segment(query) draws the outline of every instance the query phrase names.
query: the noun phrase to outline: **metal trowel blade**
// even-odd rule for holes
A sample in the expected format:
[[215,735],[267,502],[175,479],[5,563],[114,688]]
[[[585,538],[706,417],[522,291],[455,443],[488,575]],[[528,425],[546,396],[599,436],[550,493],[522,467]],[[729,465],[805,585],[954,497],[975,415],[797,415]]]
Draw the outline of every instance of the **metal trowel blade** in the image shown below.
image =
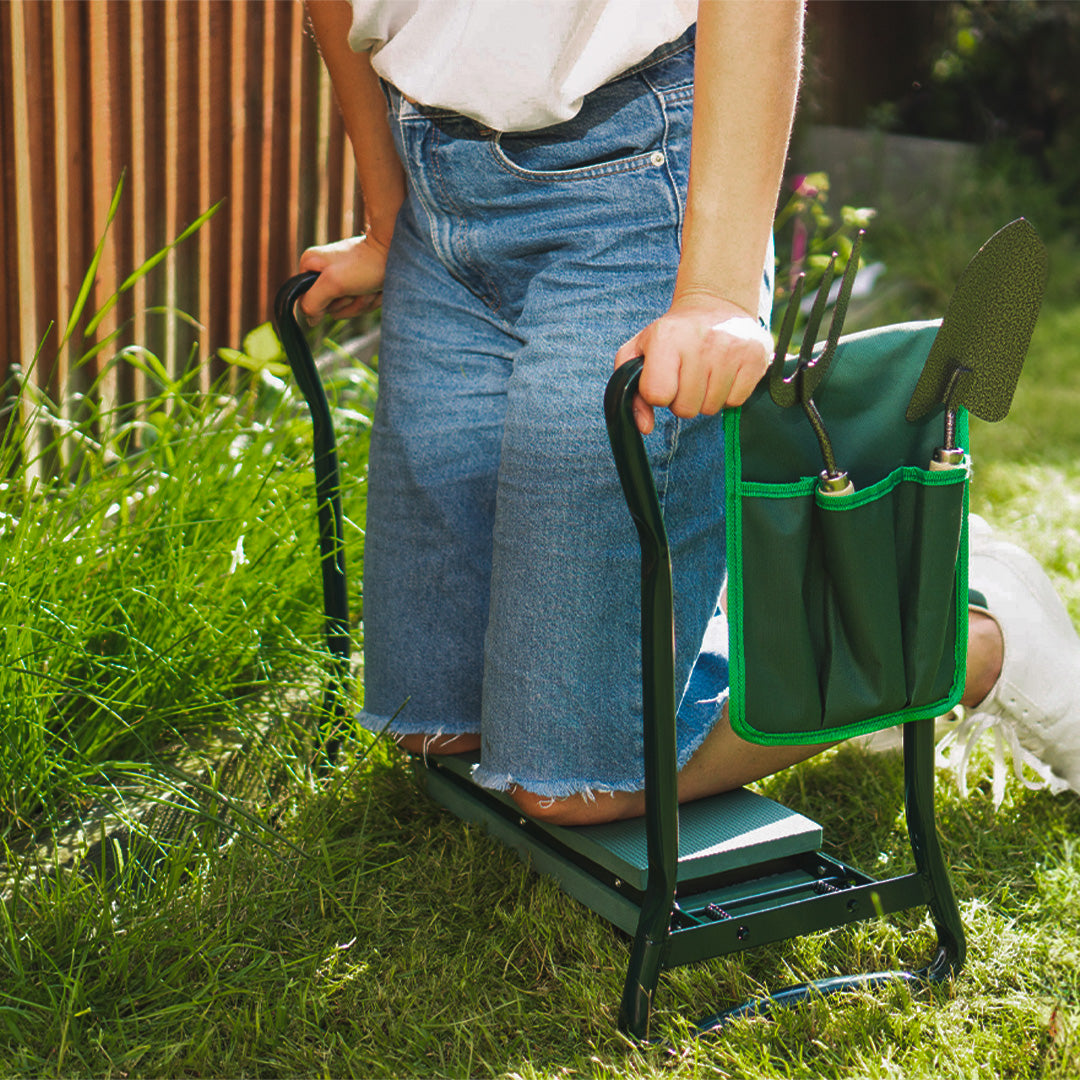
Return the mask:
[[963,407],[985,421],[999,421],[1008,413],[1042,302],[1047,270],[1046,250],[1031,224],[1021,217],[994,234],[978,251],[964,271],[951,298],[906,412],[906,418],[912,422],[945,402],[951,378],[958,367],[971,372],[952,388],[947,407]]

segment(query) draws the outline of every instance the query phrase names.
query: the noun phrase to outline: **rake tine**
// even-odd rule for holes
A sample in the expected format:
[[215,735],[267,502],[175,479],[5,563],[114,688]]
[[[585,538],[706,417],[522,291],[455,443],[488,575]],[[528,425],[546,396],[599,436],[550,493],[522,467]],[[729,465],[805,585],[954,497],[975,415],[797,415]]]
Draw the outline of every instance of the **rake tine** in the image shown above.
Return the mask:
[[862,241],[866,230],[859,230],[855,240],[845,268],[830,324],[825,346],[820,356],[812,363],[807,365],[801,388],[804,403],[808,399],[824,377],[832,361],[842,330],[859,265]]
[[838,344],[858,269],[863,233],[860,229],[853,246],[840,285],[824,349],[816,361],[812,359],[817,336],[828,303],[829,293],[835,275],[836,251],[831,257],[816,294],[804,333],[795,371],[786,380],[783,375],[787,349],[790,342],[803,291],[804,275],[800,274],[787,307],[769,373],[769,390],[771,398],[778,406],[788,407],[798,402],[802,405],[819,444],[824,466],[819,482],[819,491],[826,496],[846,495],[854,489],[846,473],[838,468],[826,427],[811,396],[826,374]]
[[866,231],[860,228],[855,238],[847,261],[830,326],[828,339],[834,349],[840,335],[860,263],[862,242]]
[[806,273],[801,273],[797,276],[792,294],[788,302],[778,338],[774,363],[777,358],[786,359],[787,350],[790,343],[802,298],[805,282]]
[[828,265],[819,287],[805,328],[799,356],[799,367],[803,369],[811,357],[818,333],[828,301],[828,295],[834,275],[834,271],[837,253],[833,252]]
[[773,360],[769,372],[769,385],[770,395],[775,403],[782,407],[790,407],[797,402],[797,393],[794,374],[791,379],[784,379],[784,366],[800,305],[804,287],[805,273],[799,273],[787,306],[779,334]]

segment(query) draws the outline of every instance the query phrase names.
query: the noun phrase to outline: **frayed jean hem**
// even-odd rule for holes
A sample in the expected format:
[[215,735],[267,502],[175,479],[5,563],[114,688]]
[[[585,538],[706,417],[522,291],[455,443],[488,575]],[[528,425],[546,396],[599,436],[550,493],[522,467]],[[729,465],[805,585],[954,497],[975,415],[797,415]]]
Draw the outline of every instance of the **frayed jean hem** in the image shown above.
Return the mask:
[[427,735],[433,738],[440,736],[453,736],[478,734],[477,727],[451,721],[435,723],[412,719],[371,713],[362,709],[356,715],[356,721],[360,727],[378,735],[385,732],[392,737],[419,734]]
[[[645,786],[644,774],[640,774],[627,778],[611,781],[588,780],[580,778],[555,780],[526,778],[509,771],[486,768],[482,762],[472,770],[472,780],[486,789],[503,792],[517,786],[539,798],[557,800],[579,795],[588,802],[596,801],[598,795],[626,792],[631,793],[643,790]],[[698,710],[707,704],[714,706],[712,718],[695,736],[679,748],[676,763],[679,772],[684,768],[723,716],[729,693],[725,690],[714,702],[696,702]]]

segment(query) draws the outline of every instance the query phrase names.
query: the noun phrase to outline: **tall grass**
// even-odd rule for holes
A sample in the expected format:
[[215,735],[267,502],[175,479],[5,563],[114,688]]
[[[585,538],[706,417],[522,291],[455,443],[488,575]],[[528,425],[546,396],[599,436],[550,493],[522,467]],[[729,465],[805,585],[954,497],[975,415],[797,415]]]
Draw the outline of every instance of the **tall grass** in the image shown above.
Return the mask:
[[[173,782],[185,751],[202,740],[250,740],[265,721],[268,701],[317,684],[324,662],[311,469],[310,426],[298,395],[275,375],[280,357],[267,352],[267,326],[251,337],[264,343],[258,357],[237,352],[234,359],[256,369],[233,394],[224,385],[200,395],[198,368],[174,379],[157,357],[141,347],[125,347],[105,364],[101,384],[116,365],[136,365],[151,389],[145,400],[116,408],[94,393],[75,403],[51,402],[24,375],[0,451],[0,728],[0,837],[19,846],[104,803],[124,813],[126,791],[153,780]],[[363,480],[371,373],[365,369],[339,378],[345,392],[343,455],[346,475],[358,486]],[[104,237],[62,336],[62,347],[83,315],[96,326],[118,297],[208,217],[209,213],[127,278],[97,312],[84,311]],[[35,458],[24,431],[59,431],[58,439]],[[273,746],[284,763],[302,749],[286,730],[276,735]],[[96,353],[116,339],[113,333],[93,348]],[[108,218],[118,211],[119,188]]]
[[304,511],[304,477],[284,435],[271,424],[248,420],[235,404],[201,412],[180,402],[175,416],[164,419],[151,447],[137,456],[107,461],[100,447],[84,446],[76,481],[36,481],[23,493],[16,470],[6,489],[0,549],[0,626],[5,637],[0,667],[0,723],[4,733],[0,775],[7,824],[53,819],[63,804],[86,798],[109,779],[112,764],[158,759],[167,746],[213,725],[234,723],[261,689],[297,670],[313,639],[309,605],[298,601],[314,585],[304,553],[312,542]]

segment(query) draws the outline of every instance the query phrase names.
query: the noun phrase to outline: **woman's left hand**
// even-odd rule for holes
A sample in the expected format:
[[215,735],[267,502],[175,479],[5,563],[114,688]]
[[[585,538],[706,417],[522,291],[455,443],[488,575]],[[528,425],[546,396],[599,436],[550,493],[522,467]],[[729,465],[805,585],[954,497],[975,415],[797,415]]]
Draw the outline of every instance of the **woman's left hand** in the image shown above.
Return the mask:
[[699,414],[712,415],[724,407],[740,405],[747,399],[769,367],[774,347],[771,336],[754,316],[740,306],[723,298],[700,293],[676,298],[668,311],[620,347],[615,356],[616,367],[638,356],[644,356],[644,366],[633,408],[638,429],[645,435],[654,427],[654,407],[668,407],[678,417],[689,419]]

